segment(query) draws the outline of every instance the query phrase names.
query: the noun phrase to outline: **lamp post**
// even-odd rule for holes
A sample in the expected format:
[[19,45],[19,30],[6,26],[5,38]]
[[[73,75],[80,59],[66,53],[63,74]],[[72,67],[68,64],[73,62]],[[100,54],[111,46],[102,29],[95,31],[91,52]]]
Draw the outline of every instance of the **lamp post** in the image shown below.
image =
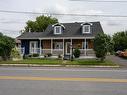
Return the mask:
[[70,56],[70,60],[73,61],[73,45],[71,43],[70,47],[71,55]]

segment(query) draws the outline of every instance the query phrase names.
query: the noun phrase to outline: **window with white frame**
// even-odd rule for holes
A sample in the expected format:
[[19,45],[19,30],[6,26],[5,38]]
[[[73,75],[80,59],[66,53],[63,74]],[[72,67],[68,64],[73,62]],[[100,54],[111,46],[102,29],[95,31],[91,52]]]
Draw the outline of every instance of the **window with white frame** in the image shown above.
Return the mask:
[[62,29],[61,26],[55,26],[54,29],[54,34],[61,34]]
[[37,41],[30,41],[30,53],[33,53],[31,54],[36,53],[37,53],[38,43]]
[[90,25],[83,25],[82,28],[82,32],[85,33],[90,33]]
[[63,43],[61,42],[55,42],[54,45],[54,49],[63,49]]

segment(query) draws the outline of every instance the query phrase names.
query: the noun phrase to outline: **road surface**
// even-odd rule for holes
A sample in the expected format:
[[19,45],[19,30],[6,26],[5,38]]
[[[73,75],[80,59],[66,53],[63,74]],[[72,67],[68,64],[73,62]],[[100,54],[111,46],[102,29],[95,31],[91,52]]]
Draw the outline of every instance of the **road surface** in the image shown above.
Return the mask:
[[0,67],[0,95],[127,95],[127,70],[125,69],[108,69],[100,68],[102,69],[94,68],[43,68],[36,67],[36,68],[29,67],[31,68],[25,67]]

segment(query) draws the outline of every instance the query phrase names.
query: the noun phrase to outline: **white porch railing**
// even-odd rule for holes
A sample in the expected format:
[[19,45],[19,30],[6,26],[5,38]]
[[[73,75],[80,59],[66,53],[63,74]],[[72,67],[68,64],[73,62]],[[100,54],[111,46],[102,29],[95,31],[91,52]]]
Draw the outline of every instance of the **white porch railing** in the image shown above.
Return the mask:
[[30,52],[28,53],[33,54],[39,54],[40,52],[40,48],[30,48]]
[[56,55],[63,54],[63,49],[52,49],[52,54]]
[[[79,55],[86,56],[95,56],[95,53],[93,49],[79,49],[81,54]],[[75,50],[74,48],[73,51]]]
[[[62,54],[63,53],[63,49],[44,49],[36,48],[32,48],[34,49],[30,49],[30,53],[33,54],[35,53],[43,55],[46,54],[50,53],[55,55]],[[40,52],[40,50],[41,50],[41,51]]]
[[46,53],[51,53],[51,49],[41,49],[41,55],[48,54]]
[[[43,49],[37,48],[33,48],[29,50],[30,52],[28,53],[33,54],[34,54],[34,53],[43,55],[46,54],[50,53],[54,55],[64,54],[63,53],[63,49]],[[94,56],[95,54],[93,49],[79,49],[81,53],[81,56]],[[25,54],[25,48],[18,48],[18,50],[20,53],[21,54]],[[73,51],[75,50],[74,48]],[[40,50],[41,50],[41,51],[40,52]]]
[[50,53],[54,55],[62,54],[63,53],[63,49],[41,49],[41,53],[42,55],[45,54]]

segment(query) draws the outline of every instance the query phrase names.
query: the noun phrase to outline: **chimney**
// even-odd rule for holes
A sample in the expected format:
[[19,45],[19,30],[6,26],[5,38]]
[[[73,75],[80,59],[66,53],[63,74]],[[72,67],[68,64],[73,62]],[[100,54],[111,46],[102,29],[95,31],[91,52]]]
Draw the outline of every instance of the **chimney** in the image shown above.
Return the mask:
[[20,30],[20,32],[21,34],[25,32],[25,30]]
[[31,32],[31,28],[29,28],[29,32]]

